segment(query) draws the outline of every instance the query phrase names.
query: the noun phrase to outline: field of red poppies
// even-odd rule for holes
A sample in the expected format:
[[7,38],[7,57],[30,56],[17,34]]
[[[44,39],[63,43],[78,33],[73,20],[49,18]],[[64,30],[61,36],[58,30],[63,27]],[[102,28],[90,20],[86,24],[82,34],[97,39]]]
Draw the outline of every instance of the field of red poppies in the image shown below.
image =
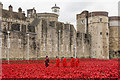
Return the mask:
[[17,61],[10,61],[10,64],[6,64],[7,62],[8,61],[3,61],[2,64],[2,78],[118,78],[120,70],[119,64],[119,60],[117,59],[108,60],[92,59],[79,59],[79,66],[77,67],[70,67],[70,59],[67,59],[67,67],[63,67],[62,65],[62,61],[60,61],[61,63],[60,62],[60,67],[56,67],[55,62],[57,60],[51,60],[50,58],[50,66],[46,68],[44,64],[44,60],[28,60],[30,61],[25,60]]

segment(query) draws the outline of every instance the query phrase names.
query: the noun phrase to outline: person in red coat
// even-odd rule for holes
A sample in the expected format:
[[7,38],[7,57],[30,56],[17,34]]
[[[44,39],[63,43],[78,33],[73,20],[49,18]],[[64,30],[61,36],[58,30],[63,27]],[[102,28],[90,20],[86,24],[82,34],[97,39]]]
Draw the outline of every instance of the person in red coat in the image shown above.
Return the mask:
[[63,67],[66,67],[67,65],[66,58],[63,58]]
[[56,61],[56,66],[59,67],[59,59],[56,55],[57,60]]
[[75,60],[72,56],[71,59],[71,67],[75,67]]
[[80,66],[79,65],[79,59],[77,57],[76,62],[76,67]]

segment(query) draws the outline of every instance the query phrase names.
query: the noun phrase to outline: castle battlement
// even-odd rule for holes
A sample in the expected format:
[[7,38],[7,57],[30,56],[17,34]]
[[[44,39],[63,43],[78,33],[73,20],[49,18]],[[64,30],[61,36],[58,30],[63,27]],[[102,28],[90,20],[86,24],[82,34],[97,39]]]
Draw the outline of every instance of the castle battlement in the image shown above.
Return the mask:
[[109,16],[109,21],[119,21],[120,20],[120,16],[111,16],[110,18]]
[[90,12],[88,15],[88,17],[101,16],[107,16],[108,18],[108,12],[104,11],[96,11],[94,12]]

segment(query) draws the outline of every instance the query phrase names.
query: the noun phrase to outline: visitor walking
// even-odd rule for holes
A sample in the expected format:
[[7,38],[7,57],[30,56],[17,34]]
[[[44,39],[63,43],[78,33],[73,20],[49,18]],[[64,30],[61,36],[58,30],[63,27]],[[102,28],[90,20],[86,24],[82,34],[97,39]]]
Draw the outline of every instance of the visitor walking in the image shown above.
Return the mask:
[[45,65],[47,68],[49,65],[49,60],[48,56],[46,56]]
[[56,55],[56,66],[59,67],[59,59]]
[[75,60],[72,56],[71,59],[71,67],[75,67]]
[[63,67],[66,67],[67,65],[66,58],[63,58]]
[[79,60],[80,59],[76,58],[76,67],[80,66],[79,65]]

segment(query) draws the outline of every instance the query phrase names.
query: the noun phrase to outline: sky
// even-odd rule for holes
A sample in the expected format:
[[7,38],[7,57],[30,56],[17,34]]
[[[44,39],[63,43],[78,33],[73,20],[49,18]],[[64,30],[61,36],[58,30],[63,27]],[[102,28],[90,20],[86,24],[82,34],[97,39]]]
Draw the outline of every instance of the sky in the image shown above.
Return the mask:
[[90,12],[95,11],[105,11],[109,12],[109,16],[117,16],[118,14],[118,4],[119,0],[0,0],[0,2],[4,3],[3,4],[3,8],[6,9],[8,9],[8,6],[11,4],[13,7],[13,11],[18,11],[18,8],[21,7],[26,14],[27,9],[32,9],[34,6],[36,10],[38,12],[36,13],[52,12],[51,7],[53,7],[56,3],[60,8],[60,12],[59,21],[64,22],[64,23],[68,22],[74,25],[75,29],[76,27],[76,14],[80,14],[82,11],[87,10]]

